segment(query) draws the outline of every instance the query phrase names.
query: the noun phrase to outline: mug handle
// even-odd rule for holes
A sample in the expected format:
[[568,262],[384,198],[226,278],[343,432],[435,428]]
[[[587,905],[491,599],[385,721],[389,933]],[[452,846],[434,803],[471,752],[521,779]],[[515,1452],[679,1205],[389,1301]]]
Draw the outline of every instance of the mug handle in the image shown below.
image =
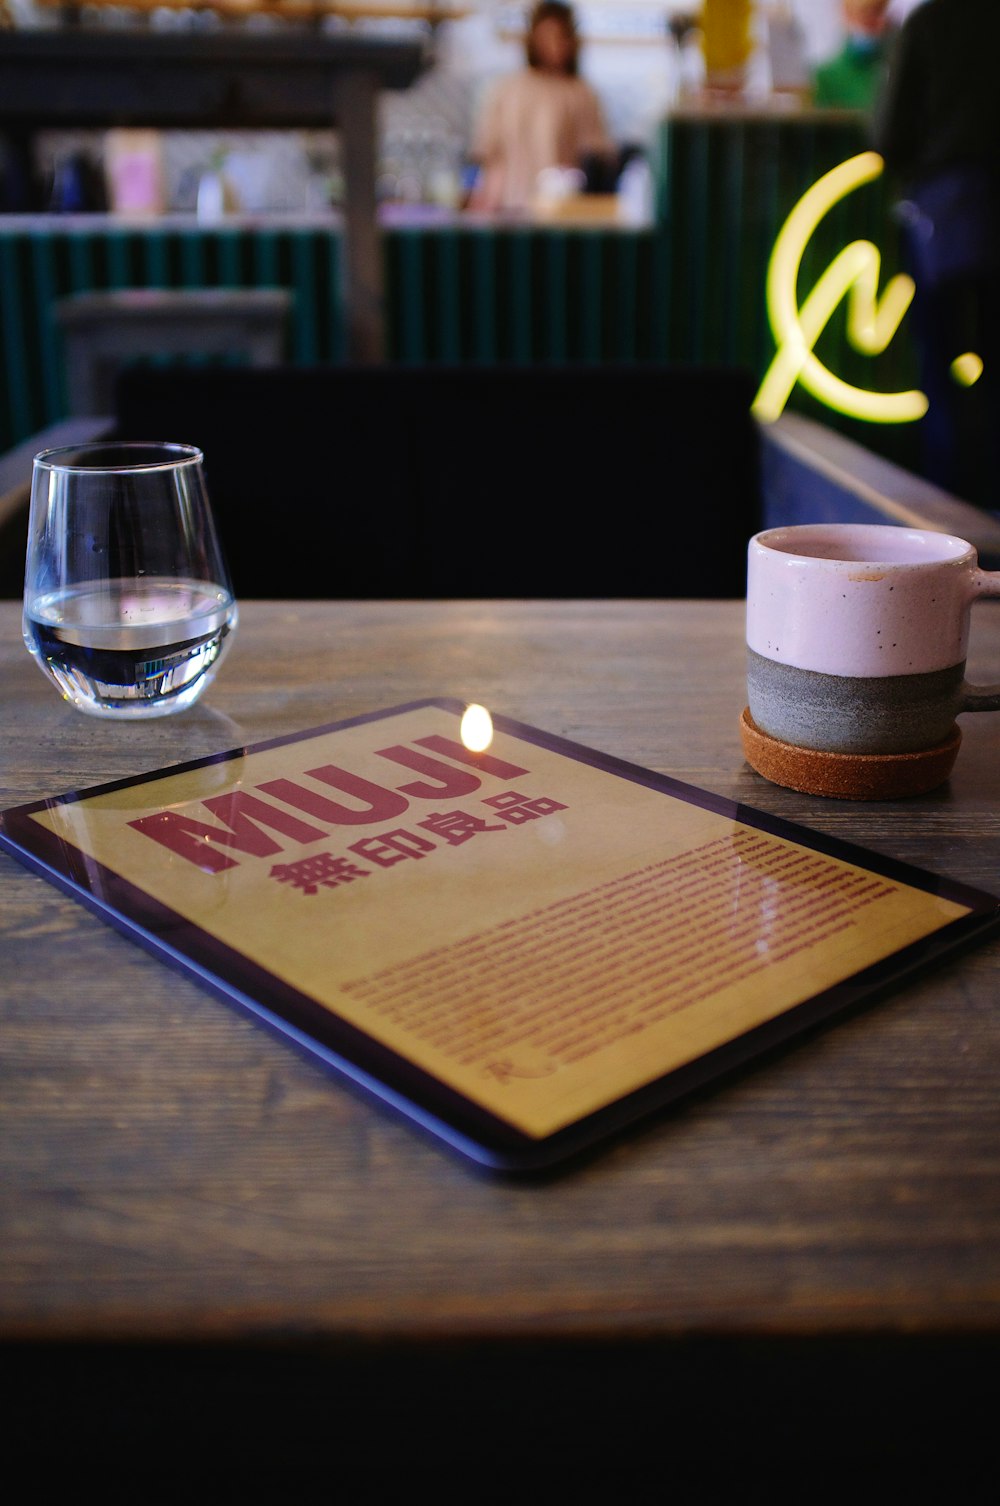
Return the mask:
[[[979,687],[963,682],[960,712],[964,712],[1000,710],[1000,684]],[[973,575],[971,598],[973,602],[980,597],[1000,597],[1000,571],[985,571],[977,569]]]

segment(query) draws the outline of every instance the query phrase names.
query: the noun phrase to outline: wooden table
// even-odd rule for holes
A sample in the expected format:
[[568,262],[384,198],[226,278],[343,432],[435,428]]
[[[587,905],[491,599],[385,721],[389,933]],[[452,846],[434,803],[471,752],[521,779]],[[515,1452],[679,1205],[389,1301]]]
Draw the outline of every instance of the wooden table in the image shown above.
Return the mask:
[[[2,857],[2,1332],[16,1393],[9,1434],[31,1459],[56,1425],[67,1461],[184,1471],[202,1444],[228,1479],[260,1480],[362,1462],[370,1488],[446,1479],[450,1464],[505,1482],[592,1483],[704,1502],[750,1478],[814,1501],[860,1477],[916,1487],[965,1477],[963,1501],[988,1499],[991,1369],[1000,1349],[1000,944],[993,941],[674,1109],[554,1179],[522,1183],[475,1170],[124,939],[46,882]],[[77,715],[57,699],[20,644],[17,604],[0,603],[0,690],[5,715],[0,800],[6,806],[430,694],[450,693],[990,890],[1000,884],[1000,763],[994,717],[965,717],[963,751],[948,787],[907,804],[868,806],[823,802],[766,785],[743,764],[736,725],[743,702],[742,603],[246,604],[233,653],[201,706],[174,720],[112,727]],[[978,679],[1000,655],[1000,611],[985,603],[976,615]],[[374,1412],[386,1442],[368,1454],[363,1434]]]

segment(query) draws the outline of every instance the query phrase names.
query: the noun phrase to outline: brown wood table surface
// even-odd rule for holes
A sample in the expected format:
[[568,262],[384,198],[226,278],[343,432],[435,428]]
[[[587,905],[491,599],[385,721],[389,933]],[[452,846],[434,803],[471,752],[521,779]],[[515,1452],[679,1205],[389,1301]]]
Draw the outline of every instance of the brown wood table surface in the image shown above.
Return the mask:
[[[155,1396],[160,1415],[209,1376],[232,1398],[254,1373],[307,1411],[346,1393],[386,1403],[393,1374],[412,1404],[424,1389],[459,1400],[493,1395],[486,1412],[544,1382],[549,1407],[623,1405],[670,1413],[674,1454],[688,1438],[705,1466],[704,1417],[747,1456],[821,1448],[830,1427],[856,1462],[936,1464],[929,1427],[976,1450],[974,1367],[1000,1348],[1000,942],[993,939],[636,1128],[555,1177],[523,1182],[479,1171],[122,937],[48,882],[1,856],[0,1332],[20,1368],[25,1398],[50,1397],[56,1359],[77,1395]],[[743,702],[742,602],[245,603],[234,649],[202,703],[181,717],[116,726],[80,715],[61,702],[21,645],[18,604],[0,602],[1,807],[430,695],[455,695],[742,801],[995,892],[1000,882],[1000,724],[990,715],[963,717],[963,749],[948,785],[914,801],[873,805],[821,801],[766,784],[743,763],[737,725]],[[986,602],[974,614],[976,679],[1000,661],[1000,610]],[[764,1446],[772,1405],[784,1414]],[[868,1421],[843,1412],[852,1396]]]

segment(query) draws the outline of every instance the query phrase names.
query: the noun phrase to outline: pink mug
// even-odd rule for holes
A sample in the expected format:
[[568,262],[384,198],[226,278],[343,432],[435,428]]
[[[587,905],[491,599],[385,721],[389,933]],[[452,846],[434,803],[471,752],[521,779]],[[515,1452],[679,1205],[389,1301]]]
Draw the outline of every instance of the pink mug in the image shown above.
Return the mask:
[[1000,572],[981,571],[974,546],[948,534],[893,525],[809,524],[770,529],[749,541],[746,621],[748,706],[755,726],[770,737],[800,748],[840,754],[897,754],[933,749],[952,736],[957,714],[1000,709],[1000,687],[974,687],[964,680],[971,606],[978,597],[1000,596]]

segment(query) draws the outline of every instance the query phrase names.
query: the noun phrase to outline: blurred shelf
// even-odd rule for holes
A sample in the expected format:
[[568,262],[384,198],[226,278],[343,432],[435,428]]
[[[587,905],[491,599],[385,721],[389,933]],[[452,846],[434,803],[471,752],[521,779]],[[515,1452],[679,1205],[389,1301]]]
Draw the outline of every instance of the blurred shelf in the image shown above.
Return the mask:
[[0,131],[19,134],[22,157],[32,132],[62,127],[230,128],[339,127],[344,144],[344,187],[342,287],[351,357],[363,362],[380,360],[383,349],[383,274],[376,201],[376,110],[380,90],[408,88],[430,65],[432,53],[422,40],[361,34],[235,31],[227,28],[211,31],[63,27],[31,31],[0,31]]
[[226,19],[248,19],[261,16],[297,21],[336,18],[351,21],[394,19],[423,21],[433,26],[449,20],[459,19],[471,13],[471,7],[452,4],[390,3],[380,0],[367,4],[362,0],[304,0],[86,0],[86,5],[67,4],[65,0],[34,0],[40,8],[57,11],[74,18],[84,10],[132,11],[143,15],[165,10],[215,13]]

